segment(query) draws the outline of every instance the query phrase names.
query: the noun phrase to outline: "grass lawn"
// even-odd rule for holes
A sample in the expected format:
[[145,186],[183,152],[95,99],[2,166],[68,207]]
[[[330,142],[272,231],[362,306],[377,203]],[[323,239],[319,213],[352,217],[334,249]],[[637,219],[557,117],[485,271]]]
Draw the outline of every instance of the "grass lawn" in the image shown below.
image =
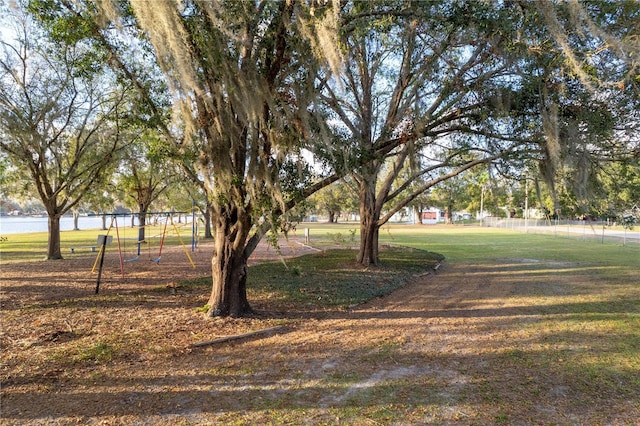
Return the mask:
[[[99,235],[108,235],[112,237],[109,250],[117,250],[119,238],[124,257],[133,257],[137,252],[137,229],[126,226],[118,229],[113,228],[106,230],[92,229],[75,231],[69,230],[60,232],[61,246],[61,253],[64,258],[73,258],[91,251],[89,247],[96,246]],[[46,256],[48,235],[45,231],[35,233],[5,234],[0,244],[0,263],[43,260]],[[177,224],[175,228],[168,226],[165,232],[164,226],[147,226],[146,231],[146,238],[147,242],[143,244],[141,250],[145,252],[152,252],[155,257],[159,251],[163,233],[165,234],[165,244],[168,246],[184,244],[189,250],[191,246],[191,225]],[[71,253],[71,247],[75,248],[75,253]]]
[[[450,261],[484,261],[510,257],[535,258],[542,260],[555,260],[578,261],[613,264],[634,267],[640,266],[640,246],[629,245],[625,246],[612,242],[601,243],[599,239],[584,240],[578,237],[558,237],[548,234],[525,234],[521,232],[485,227],[450,225],[384,225],[380,232],[380,242],[384,244],[392,244],[417,248],[443,254]],[[305,227],[310,228],[311,243],[326,244],[332,241],[340,241],[346,245],[357,246],[359,224],[351,222],[338,224],[302,224],[298,226],[297,234],[302,234]]]

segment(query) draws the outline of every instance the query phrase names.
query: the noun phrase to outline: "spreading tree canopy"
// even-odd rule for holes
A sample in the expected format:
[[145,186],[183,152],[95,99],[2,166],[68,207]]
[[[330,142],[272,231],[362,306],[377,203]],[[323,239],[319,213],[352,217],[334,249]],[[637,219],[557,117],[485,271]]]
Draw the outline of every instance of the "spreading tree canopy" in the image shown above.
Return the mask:
[[119,133],[122,120],[129,113],[125,109],[127,90],[117,84],[112,73],[101,70],[100,61],[87,45],[82,43],[60,44],[49,42],[39,27],[20,9],[5,9],[1,24],[14,31],[2,31],[0,59],[0,149],[12,165],[13,180],[24,182],[24,191],[42,201],[49,219],[48,259],[61,259],[59,218],[79,204],[85,194],[102,186],[103,172],[113,160],[122,143]]
[[[314,112],[314,79],[322,57],[336,70],[340,61],[331,47],[334,38],[338,3],[252,1],[242,2],[198,1],[156,1],[151,8],[147,1],[59,2],[34,1],[31,7],[54,33],[66,34],[76,26],[83,28],[83,36],[108,55],[109,62],[120,75],[133,83],[146,103],[146,110],[173,141],[176,152],[183,155],[185,170],[191,178],[201,181],[211,207],[215,245],[212,261],[213,286],[209,302],[211,315],[242,315],[251,311],[246,295],[247,259],[268,227],[277,227],[279,216],[290,208],[292,204],[337,178],[332,177],[305,187],[284,185],[282,178],[296,169],[287,167],[293,159],[301,161],[300,150],[303,138],[309,139],[322,134],[323,123]],[[163,121],[152,88],[146,83],[154,79],[147,69],[159,70],[171,93],[174,114],[171,121]],[[261,217],[265,220],[265,226],[255,226]]]
[[345,60],[343,72],[338,78],[330,79],[321,87],[322,100],[337,134],[342,135],[343,151],[329,150],[326,160],[336,168],[348,170],[357,186],[360,200],[360,249],[357,260],[364,265],[378,264],[378,231],[394,214],[432,187],[473,167],[511,154],[529,138],[513,133],[511,117],[495,104],[496,92],[511,89],[512,58],[505,51],[510,42],[509,13],[508,9],[479,2],[356,2],[344,8],[341,38]]

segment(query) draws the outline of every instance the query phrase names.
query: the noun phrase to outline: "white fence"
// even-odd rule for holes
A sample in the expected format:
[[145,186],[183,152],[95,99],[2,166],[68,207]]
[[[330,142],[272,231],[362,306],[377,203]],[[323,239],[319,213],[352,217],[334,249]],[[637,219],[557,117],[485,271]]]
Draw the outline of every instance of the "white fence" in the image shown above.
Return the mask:
[[620,226],[610,226],[605,222],[599,221],[565,220],[527,219],[517,218],[485,217],[481,222],[482,226],[510,229],[528,233],[542,233],[575,238],[588,239],[597,239],[603,242],[609,242],[618,243],[624,245],[640,245],[640,235],[639,226],[629,231]]

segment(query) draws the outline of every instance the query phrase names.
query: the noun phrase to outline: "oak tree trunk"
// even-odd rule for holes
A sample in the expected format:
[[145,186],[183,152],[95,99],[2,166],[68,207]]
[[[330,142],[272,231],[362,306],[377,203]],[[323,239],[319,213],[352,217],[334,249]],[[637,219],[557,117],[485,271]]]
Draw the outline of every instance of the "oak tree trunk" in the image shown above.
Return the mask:
[[208,304],[210,308],[208,313],[210,317],[223,316],[240,317],[253,312],[248,301],[246,292],[247,272],[247,257],[244,252],[245,244],[247,240],[248,231],[251,225],[249,217],[237,219],[237,215],[232,214],[228,215],[217,215],[215,226],[214,239],[214,253],[212,259],[212,291]]
[[204,228],[204,238],[207,239],[212,239],[213,237],[211,226],[211,219],[210,208],[208,205],[203,214]]
[[54,260],[63,259],[61,254],[60,237],[60,215],[56,214],[48,215],[48,241],[47,256],[47,260]]
[[79,217],[80,215],[78,211],[73,211],[73,223],[74,225],[73,230],[76,231],[80,230],[79,225]]
[[379,238],[379,219],[380,213],[376,205],[375,198],[375,188],[366,185],[366,188],[361,188],[360,201],[360,246],[357,258],[357,262],[365,266],[374,265],[379,265],[379,260],[378,240]]
[[145,231],[147,220],[147,206],[141,205],[138,207],[140,208],[138,216],[139,225],[138,234],[138,255],[140,255],[140,245],[144,241],[146,236]]
[[360,247],[357,262],[365,266],[374,265],[379,265],[379,251],[378,246],[379,232],[379,228],[377,221],[368,219],[366,220],[361,220],[360,231]]

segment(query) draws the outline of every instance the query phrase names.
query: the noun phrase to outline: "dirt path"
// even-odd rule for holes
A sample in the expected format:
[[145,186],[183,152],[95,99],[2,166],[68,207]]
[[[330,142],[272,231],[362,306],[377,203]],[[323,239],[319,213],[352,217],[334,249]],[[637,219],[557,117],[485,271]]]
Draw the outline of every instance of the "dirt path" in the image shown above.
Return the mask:
[[[21,265],[2,268],[3,294],[2,424],[120,424],[124,425],[189,424],[301,424],[361,424],[633,424],[640,415],[639,403],[627,395],[602,396],[601,405],[584,395],[579,372],[563,369],[563,359],[546,359],[543,353],[551,346],[563,344],[525,326],[558,314],[563,307],[545,304],[548,297],[569,288],[554,276],[550,266],[528,259],[507,260],[493,265],[445,264],[437,273],[418,279],[389,296],[351,310],[299,315],[211,321],[194,314],[193,308],[182,308],[188,295],[178,304],[158,294],[151,307],[140,301],[140,308],[126,308],[127,319],[105,304],[66,305],[55,291],[67,292],[71,289],[46,271],[31,271]],[[65,323],[76,331],[68,338],[92,338],[105,328],[120,327],[128,345],[138,345],[130,357],[120,357],[112,362],[80,363],[76,370],[53,369],[36,359],[47,348],[47,356],[64,356],[64,349],[51,352],[51,346],[64,342],[63,335],[51,341],[53,332],[64,330]],[[282,332],[203,348],[190,348],[190,343],[248,328],[256,329],[284,325]],[[69,308],[68,318],[42,317],[28,306],[49,299],[61,310]],[[135,282],[116,283],[117,267],[111,266],[105,292],[113,296]],[[166,264],[175,277],[187,273],[182,260],[174,262],[167,256]],[[528,286],[531,271],[550,277],[547,286]],[[263,247],[254,259],[272,257],[274,253]],[[309,249],[298,248],[285,256],[302,254]],[[22,308],[21,324],[16,324],[17,307]],[[76,293],[87,286],[78,278]],[[51,292],[41,286],[49,279]],[[92,325],[83,323],[91,312]],[[584,286],[597,285],[585,278]],[[409,420],[398,423],[398,415]]]

